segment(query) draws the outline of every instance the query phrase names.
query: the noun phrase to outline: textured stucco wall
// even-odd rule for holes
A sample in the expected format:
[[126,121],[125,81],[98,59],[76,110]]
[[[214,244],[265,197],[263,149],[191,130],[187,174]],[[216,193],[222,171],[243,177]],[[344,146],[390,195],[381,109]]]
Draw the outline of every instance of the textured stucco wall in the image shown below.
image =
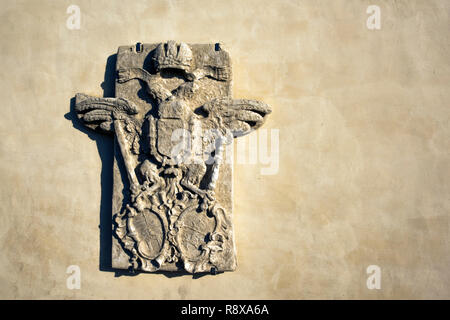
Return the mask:
[[[296,299],[312,298],[450,298],[449,216],[450,208],[450,72],[449,1],[169,1],[2,1],[0,8],[1,76],[0,157],[0,298],[204,298]],[[100,255],[100,212],[107,210],[109,204],[102,201],[110,191],[111,141],[99,135],[75,129],[70,117],[70,99],[78,92],[102,96],[107,58],[120,46],[141,42],[151,43],[171,39],[194,43],[225,42],[233,60],[234,97],[258,99],[269,103],[274,110],[264,128],[279,129],[279,170],[277,175],[261,175],[262,164],[236,164],[234,220],[238,253],[238,268],[236,272],[193,279],[189,276],[169,277],[159,274],[115,277],[114,272],[99,271]],[[381,290],[368,290],[366,286],[366,267],[374,263],[382,268]],[[81,266],[81,290],[67,290],[65,269],[70,265]],[[367,5],[376,4],[381,7],[381,30],[366,29]],[[69,30],[66,26],[67,8],[72,3],[81,7],[81,30]]]

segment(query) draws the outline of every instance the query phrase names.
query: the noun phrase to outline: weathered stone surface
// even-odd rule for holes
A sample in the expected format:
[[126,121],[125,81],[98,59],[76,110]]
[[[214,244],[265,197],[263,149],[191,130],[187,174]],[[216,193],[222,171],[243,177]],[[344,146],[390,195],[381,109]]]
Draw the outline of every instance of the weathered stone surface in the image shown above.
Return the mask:
[[218,44],[206,45],[169,42],[158,44],[140,44],[120,47],[117,56],[116,98],[99,98],[77,93],[75,109],[79,117],[88,128],[108,134],[113,134],[115,138],[115,151],[112,217],[114,228],[112,255],[112,268],[131,269],[151,272],[184,270],[190,273],[233,271],[236,267],[236,256],[232,223],[232,165],[224,161],[224,150],[234,137],[245,135],[261,126],[271,110],[266,104],[257,101],[231,98],[231,63],[228,53]]

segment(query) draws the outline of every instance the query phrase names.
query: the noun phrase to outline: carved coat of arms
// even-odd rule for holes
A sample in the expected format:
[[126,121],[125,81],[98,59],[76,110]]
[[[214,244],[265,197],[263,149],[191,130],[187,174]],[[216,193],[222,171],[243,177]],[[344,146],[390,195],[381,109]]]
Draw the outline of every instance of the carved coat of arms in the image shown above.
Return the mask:
[[261,126],[271,110],[266,104],[257,101],[231,98],[231,62],[228,53],[218,44],[189,44],[170,41],[166,43],[119,47],[117,55],[115,98],[101,98],[76,94],[75,109],[80,120],[89,128],[115,136],[115,149],[112,223],[113,229],[112,268],[131,269],[151,272],[184,270],[190,273],[231,271],[236,268],[236,257],[232,223],[232,165],[223,161],[224,148],[235,137],[247,134]]

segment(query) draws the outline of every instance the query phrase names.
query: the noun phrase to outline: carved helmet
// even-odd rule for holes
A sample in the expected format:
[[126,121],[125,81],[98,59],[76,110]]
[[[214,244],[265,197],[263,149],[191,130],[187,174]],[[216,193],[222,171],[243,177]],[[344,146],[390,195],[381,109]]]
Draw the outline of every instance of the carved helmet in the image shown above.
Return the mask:
[[153,58],[155,65],[157,71],[168,68],[185,70],[186,71],[190,69],[193,61],[193,56],[192,52],[190,48],[186,43],[182,42],[179,44],[172,40],[165,44],[163,43],[159,44],[154,53]]

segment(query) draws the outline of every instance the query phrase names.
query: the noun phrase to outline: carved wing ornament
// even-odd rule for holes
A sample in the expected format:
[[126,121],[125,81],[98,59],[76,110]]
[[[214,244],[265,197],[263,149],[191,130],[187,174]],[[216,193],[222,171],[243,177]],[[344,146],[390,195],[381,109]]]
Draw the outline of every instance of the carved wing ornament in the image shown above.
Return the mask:
[[245,135],[259,128],[264,123],[266,115],[270,114],[271,110],[269,106],[265,103],[253,100],[241,99],[231,99],[226,97],[224,98],[220,98],[209,101],[204,105],[202,106],[202,110],[208,114],[208,122],[211,122],[211,128],[217,128],[224,132],[231,131],[235,136]]
[[[230,142],[231,138],[247,134],[261,126],[272,109],[266,104],[252,99],[231,99],[231,63],[228,53],[218,45],[191,45],[170,41],[162,44],[144,44],[140,53],[132,46],[120,47],[117,56],[116,98],[101,98],[76,94],[75,110],[79,118],[86,127],[107,134],[112,134],[115,139],[115,152],[113,210],[114,239],[112,263],[115,268],[140,270],[150,272],[159,270],[168,271],[184,270],[190,273],[231,271],[237,268],[231,216],[231,165],[223,162],[224,145]],[[200,144],[199,150],[178,150],[175,138],[188,139],[188,146],[199,140]],[[138,95],[143,89],[148,99],[144,100]],[[204,146],[212,143],[212,147],[205,152]],[[206,152],[213,161],[208,162],[205,157]],[[209,136],[204,132],[216,132]],[[120,188],[125,188],[127,192],[121,192]],[[124,170],[126,175],[119,174]]]

